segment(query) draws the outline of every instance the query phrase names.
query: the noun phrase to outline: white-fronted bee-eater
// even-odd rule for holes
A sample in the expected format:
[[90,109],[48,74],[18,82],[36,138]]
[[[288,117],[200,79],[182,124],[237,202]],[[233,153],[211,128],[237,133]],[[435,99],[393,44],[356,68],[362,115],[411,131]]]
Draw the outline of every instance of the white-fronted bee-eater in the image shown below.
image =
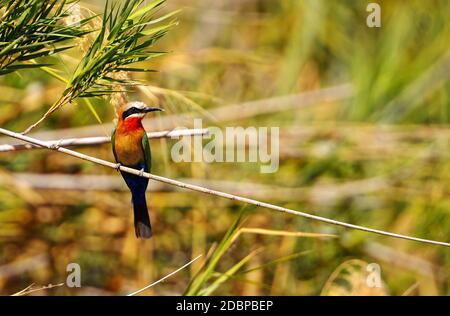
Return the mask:
[[[113,129],[111,139],[113,154],[118,164],[139,170],[143,172],[151,172],[151,153],[149,141],[145,130],[142,124],[142,120],[147,113],[155,111],[162,111],[162,109],[157,107],[150,107],[141,102],[129,102],[118,108],[118,121],[117,126]],[[134,221],[136,237],[146,239],[152,237],[152,229],[148,212],[145,193],[148,185],[148,180],[149,179],[121,171],[121,174],[132,194],[132,201],[134,213]]]

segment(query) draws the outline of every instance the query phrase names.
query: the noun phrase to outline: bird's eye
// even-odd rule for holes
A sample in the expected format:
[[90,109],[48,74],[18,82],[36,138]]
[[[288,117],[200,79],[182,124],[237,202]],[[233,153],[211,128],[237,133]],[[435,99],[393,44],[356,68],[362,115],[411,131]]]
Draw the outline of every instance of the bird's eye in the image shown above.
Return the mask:
[[134,107],[132,107],[123,112],[122,117],[122,119],[124,119],[133,114],[139,113],[141,112],[138,108]]

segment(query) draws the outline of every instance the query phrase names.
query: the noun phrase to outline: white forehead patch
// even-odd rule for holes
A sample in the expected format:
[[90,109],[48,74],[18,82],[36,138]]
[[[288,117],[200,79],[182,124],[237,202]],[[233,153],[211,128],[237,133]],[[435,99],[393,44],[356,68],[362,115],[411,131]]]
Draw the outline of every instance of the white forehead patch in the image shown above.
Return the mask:
[[130,102],[125,105],[123,109],[123,111],[125,111],[133,107],[137,108],[138,109],[142,109],[147,106],[146,105],[146,104],[142,102],[136,101],[134,102]]

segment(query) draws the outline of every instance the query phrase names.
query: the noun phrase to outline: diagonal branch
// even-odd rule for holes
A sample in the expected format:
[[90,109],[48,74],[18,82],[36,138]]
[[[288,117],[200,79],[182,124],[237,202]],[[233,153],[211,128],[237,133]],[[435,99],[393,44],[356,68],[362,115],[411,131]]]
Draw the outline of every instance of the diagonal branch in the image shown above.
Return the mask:
[[74,157],[88,161],[111,168],[118,169],[125,172],[179,187],[228,199],[250,204],[262,207],[280,212],[294,215],[329,224],[357,230],[380,235],[407,240],[450,247],[450,243],[414,237],[385,231],[370,228],[339,221],[287,208],[263,202],[256,200],[206,188],[199,186],[185,183],[165,177],[159,176],[144,172],[131,168],[123,166],[104,160],[90,156],[62,147],[57,144],[49,145],[45,142],[31,137],[0,128],[0,133],[35,145],[41,147],[61,152]]

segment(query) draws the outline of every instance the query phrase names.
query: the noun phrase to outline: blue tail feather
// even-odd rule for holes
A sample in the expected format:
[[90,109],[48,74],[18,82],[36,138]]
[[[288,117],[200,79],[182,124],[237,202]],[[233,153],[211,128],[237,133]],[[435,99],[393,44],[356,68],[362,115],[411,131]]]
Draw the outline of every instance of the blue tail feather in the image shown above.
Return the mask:
[[134,213],[134,221],[136,237],[140,238],[144,238],[146,239],[152,237],[152,230],[146,202],[145,192],[142,194],[137,194],[133,193],[132,198],[133,207]]
[[[152,237],[152,230],[149,216],[147,206],[145,193],[147,188],[148,183],[148,179],[127,173],[121,172],[124,179],[132,194],[132,200],[134,215],[134,220],[136,237],[146,239]],[[144,162],[142,166],[135,166],[136,169],[140,169],[144,168],[147,172]]]

